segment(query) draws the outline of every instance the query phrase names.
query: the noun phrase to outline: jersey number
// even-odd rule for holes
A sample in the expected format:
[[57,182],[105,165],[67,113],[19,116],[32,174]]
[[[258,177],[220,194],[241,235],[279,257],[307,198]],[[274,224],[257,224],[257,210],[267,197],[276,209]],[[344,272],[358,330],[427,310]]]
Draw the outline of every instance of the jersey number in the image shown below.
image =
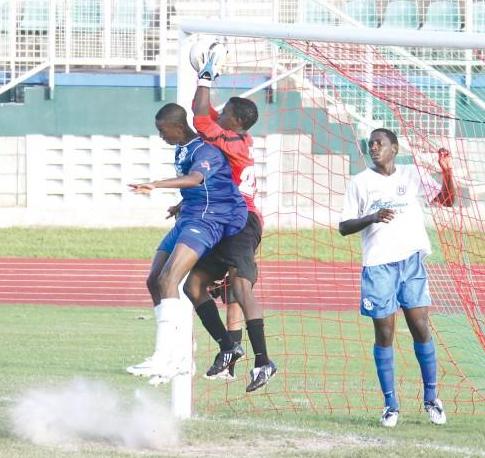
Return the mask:
[[241,193],[253,197],[256,193],[256,182],[254,166],[248,166],[243,169],[240,175],[240,180],[239,189]]

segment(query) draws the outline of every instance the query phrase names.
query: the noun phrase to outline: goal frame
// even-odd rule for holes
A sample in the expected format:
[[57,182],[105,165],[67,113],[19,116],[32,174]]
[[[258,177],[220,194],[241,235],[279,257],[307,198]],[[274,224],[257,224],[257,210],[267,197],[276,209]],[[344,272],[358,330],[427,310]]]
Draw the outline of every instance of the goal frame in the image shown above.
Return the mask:
[[[448,48],[457,50],[482,48],[485,41],[485,34],[466,32],[449,32],[417,31],[405,34],[396,34],[392,29],[374,29],[362,27],[332,26],[323,27],[311,25],[264,23],[250,24],[238,21],[187,19],[181,22],[179,28],[179,38],[177,80],[177,103],[186,109],[190,124],[192,99],[196,86],[196,79],[190,64],[189,55],[191,46],[194,42],[193,34],[206,34],[224,36],[276,39],[284,39],[397,47],[401,48],[412,47]],[[175,377],[172,382],[172,393],[171,400],[172,412],[177,418],[185,419],[191,417],[192,407],[192,373]],[[466,88],[457,84],[445,75],[429,66],[422,64],[434,76],[451,85],[468,97],[478,106],[485,111],[485,102]],[[247,93],[253,93],[269,86],[292,73],[291,70],[279,76],[275,72],[267,82],[247,91]],[[186,314],[184,324],[188,327],[183,336],[192,336],[193,319]],[[180,288],[181,299],[187,304],[187,299]],[[185,348],[192,348],[192,345],[184,345]]]

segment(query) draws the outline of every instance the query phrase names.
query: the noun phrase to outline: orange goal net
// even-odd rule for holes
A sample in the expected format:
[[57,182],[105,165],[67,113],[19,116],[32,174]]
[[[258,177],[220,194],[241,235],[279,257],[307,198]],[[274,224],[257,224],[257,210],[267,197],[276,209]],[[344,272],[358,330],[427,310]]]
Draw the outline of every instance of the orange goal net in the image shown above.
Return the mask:
[[[431,318],[438,359],[438,391],[449,412],[485,414],[485,245],[483,221],[485,213],[485,77],[479,75],[485,66],[477,50],[363,45],[296,40],[271,40],[263,38],[223,37],[229,53],[225,70],[213,91],[215,103],[223,104],[230,96],[245,95],[257,102],[260,118],[253,130],[259,205],[265,219],[264,235],[258,256],[259,278],[254,290],[264,309],[269,354],[278,366],[278,374],[266,387],[247,396],[244,391],[253,362],[252,350],[243,331],[247,357],[236,365],[237,381],[205,380],[202,376],[218,349],[200,327],[196,329],[198,371],[194,383],[195,411],[299,411],[351,413],[381,409],[382,401],[372,354],[373,330],[371,319],[359,316],[361,254],[359,235],[343,238],[337,230],[345,189],[350,177],[364,169],[369,160],[365,143],[372,129],[383,126],[396,132],[400,141],[399,163],[413,163],[440,179],[437,150],[443,146],[452,153],[458,195],[454,207],[424,206],[433,253],[427,260],[433,304]],[[397,389],[403,411],[422,409],[422,384],[411,338],[402,314],[398,314],[395,339]]]

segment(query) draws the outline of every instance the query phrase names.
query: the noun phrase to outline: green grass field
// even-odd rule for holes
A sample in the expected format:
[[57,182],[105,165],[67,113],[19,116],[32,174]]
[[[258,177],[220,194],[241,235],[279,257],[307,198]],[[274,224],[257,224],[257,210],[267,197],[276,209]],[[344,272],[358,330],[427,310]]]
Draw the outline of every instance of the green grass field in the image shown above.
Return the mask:
[[[131,377],[123,371],[126,366],[146,356],[152,350],[154,323],[147,308],[108,308],[2,305],[0,309],[1,324],[0,357],[2,368],[0,379],[0,457],[54,457],[199,456],[368,457],[384,456],[395,457],[485,457],[485,415],[482,398],[480,415],[469,415],[462,413],[471,409],[470,383],[483,394],[485,390],[485,371],[477,362],[483,361],[483,353],[462,317],[436,316],[434,322],[441,339],[438,347],[444,398],[448,399],[448,424],[442,427],[432,426],[419,408],[416,392],[417,369],[410,351],[399,351],[397,355],[398,381],[409,380],[411,386],[400,391],[403,401],[403,410],[399,426],[393,430],[385,430],[378,425],[378,397],[377,383],[370,356],[372,337],[370,328],[354,312],[318,314],[312,311],[301,314],[269,312],[267,322],[268,345],[281,370],[266,390],[247,396],[244,392],[244,374],[250,361],[242,361],[238,368],[240,380],[231,384],[206,380],[200,375],[211,362],[214,351],[196,319],[198,348],[196,355],[198,371],[194,381],[195,401],[195,417],[181,424],[179,444],[160,451],[133,450],[87,439],[77,444],[65,443],[63,447],[37,445],[13,435],[10,414],[18,399],[28,389],[61,388],[76,378],[104,382],[128,402],[139,389],[168,402],[169,387],[148,387],[145,379]],[[0,230],[0,256],[16,256],[149,258],[160,237],[158,229],[100,230],[52,230]],[[397,328],[400,347],[406,350],[410,341],[401,319]],[[343,391],[338,374],[342,372],[341,353],[345,351],[345,373],[349,375]],[[310,392],[319,390],[323,382],[327,391],[334,387],[337,392],[331,396]],[[344,408],[331,412],[329,406],[343,407],[350,404],[356,406],[348,413]],[[363,392],[369,404],[369,410],[362,409]],[[264,249],[268,256],[278,247],[268,245]],[[319,236],[319,244],[335,235]],[[453,413],[457,405],[461,406],[459,415]],[[318,377],[323,371],[329,375],[323,379]],[[343,345],[341,335],[349,336]],[[301,240],[312,238],[303,234]],[[316,404],[317,412],[309,406]]]
[[[213,392],[210,414],[206,413],[204,396],[195,404],[196,417],[182,425],[180,444],[166,453],[144,451],[142,456],[220,456],[224,453],[219,447],[213,455],[211,443],[215,436],[220,445],[235,456],[243,456],[249,449],[254,456],[353,456],[367,457],[380,456],[384,446],[388,456],[431,456],[436,457],[485,456],[485,432],[483,426],[483,416],[449,415],[449,423],[443,427],[432,427],[424,414],[408,407],[398,428],[388,432],[377,425],[378,411],[365,412],[360,410],[347,414],[341,412],[316,414],[304,408],[297,412],[267,410],[255,415],[247,412],[250,402],[264,405],[272,395],[261,395],[250,400],[243,394],[244,384],[237,382],[228,387],[223,381],[207,381],[198,374],[195,379],[196,398],[209,389]],[[167,400],[170,394],[167,387],[148,387],[145,380],[125,375],[123,368],[146,354],[152,344],[153,320],[139,320],[140,316],[149,316],[146,309],[128,309],[36,306],[2,306],[2,344],[0,348],[0,359],[2,363],[2,376],[0,380],[0,457],[98,456],[135,456],[142,452],[131,452],[87,441],[70,451],[32,444],[14,437],[11,432],[8,413],[21,393],[30,388],[41,389],[64,384],[77,377],[106,382],[111,387],[127,397],[137,388],[143,388]],[[282,373],[269,385],[267,393],[277,393],[271,402],[278,402],[285,381]],[[235,405],[241,409],[236,414],[223,401],[227,388],[234,394],[239,391],[239,400]],[[205,340],[201,338],[202,344],[197,353],[198,368],[203,368],[210,363],[211,356],[203,349]],[[287,319],[287,332],[296,331],[297,323]],[[288,370],[293,371],[301,362],[288,363]],[[279,323],[273,318],[268,325],[270,330]],[[348,394],[350,399],[361,395],[357,388],[355,395]],[[273,350],[276,344],[273,337],[269,344]],[[484,385],[484,373],[478,382]],[[369,377],[372,384],[374,375],[370,373]],[[214,393],[220,390],[219,399]]]
[[[5,256],[21,256],[63,258],[119,258],[150,259],[167,229],[157,228],[127,228],[105,229],[60,228],[49,227],[47,228],[0,228],[0,255]],[[358,235],[343,238],[336,230],[322,230],[315,231],[304,230],[297,232],[277,232],[266,230],[263,237],[261,255],[262,259],[274,259],[289,260],[297,258],[302,259],[317,259],[323,261],[349,261],[360,262],[360,240]],[[443,262],[443,256],[440,249],[436,233],[428,230],[434,251],[428,262]],[[470,255],[470,262],[483,262],[481,255],[485,250],[485,246],[480,245],[481,237],[473,238],[473,249]]]

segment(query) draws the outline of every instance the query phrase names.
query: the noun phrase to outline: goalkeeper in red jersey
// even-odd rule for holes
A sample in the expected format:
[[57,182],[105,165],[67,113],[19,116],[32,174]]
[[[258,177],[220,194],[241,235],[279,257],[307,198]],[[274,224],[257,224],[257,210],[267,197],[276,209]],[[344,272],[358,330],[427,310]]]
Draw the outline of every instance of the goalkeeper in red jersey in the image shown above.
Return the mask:
[[[254,367],[251,371],[250,378],[246,391],[251,392],[265,385],[276,372],[276,365],[268,358],[264,329],[263,312],[253,293],[253,286],[257,279],[257,266],[255,260],[255,252],[261,241],[263,221],[260,213],[254,203],[256,188],[254,162],[251,152],[253,141],[248,131],[258,119],[258,112],[255,103],[245,98],[232,97],[225,105],[220,116],[210,105],[210,86],[219,73],[218,62],[220,54],[209,51],[206,62],[199,72],[198,86],[195,94],[193,106],[194,116],[194,127],[205,141],[218,147],[230,162],[233,181],[238,187],[248,207],[248,219],[245,228],[235,237],[226,237],[206,256],[198,262],[191,272],[185,284],[184,291],[191,300],[204,326],[210,334],[220,345],[228,337],[237,342],[241,340],[241,330],[232,330],[229,334],[220,319],[216,304],[207,289],[217,280],[223,280],[227,271],[235,301],[240,304],[244,314],[248,335],[255,357]],[[216,357],[214,363],[207,372],[208,377],[216,376],[226,370],[231,370],[234,362],[223,353],[221,345],[221,350]],[[239,316],[238,307],[233,300],[228,306],[228,322],[237,322]]]

